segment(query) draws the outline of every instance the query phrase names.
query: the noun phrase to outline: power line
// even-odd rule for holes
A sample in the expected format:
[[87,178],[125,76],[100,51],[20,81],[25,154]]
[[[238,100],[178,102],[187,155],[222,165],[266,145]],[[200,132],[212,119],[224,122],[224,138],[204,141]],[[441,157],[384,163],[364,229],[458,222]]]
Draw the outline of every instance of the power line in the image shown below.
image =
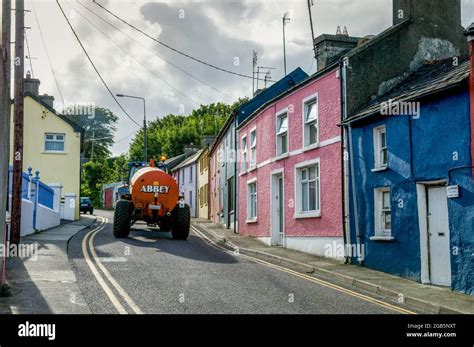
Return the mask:
[[[129,23],[100,4],[93,0],[94,5],[95,4],[114,17],[135,30],[139,32],[143,35],[163,46],[173,51],[174,52],[186,57],[192,60],[214,69],[244,78],[253,79],[253,77],[248,75],[243,74],[228,70],[206,62],[181,51],[159,40],[144,32],[144,31]],[[271,80],[272,83],[276,81]],[[262,80],[264,79],[259,79]]]
[[180,67],[174,63],[156,53],[144,45],[140,43],[140,42],[130,35],[126,33],[116,26],[100,16],[79,1],[76,1],[79,5],[104,22],[127,37],[132,40],[137,44],[155,56],[169,64],[190,77],[212,89],[226,96],[232,100],[236,100],[236,98],[221,90],[213,86],[189,72]]
[[30,51],[29,43],[27,34],[26,27],[24,30],[26,46],[27,48],[28,57],[27,57],[29,61],[30,67],[31,75],[34,79],[34,73],[33,68],[32,59]]
[[157,74],[151,70],[130,54],[105,33],[96,25],[86,17],[79,11],[73,6],[70,4],[79,15],[92,26],[111,42],[117,47],[124,53],[132,59],[139,64],[150,73],[167,85],[169,87],[179,94],[193,102],[195,104],[199,106],[201,103],[193,99],[185,94],[168,82],[164,80]]
[[52,65],[48,49],[47,48],[46,43],[41,27],[40,23],[37,16],[36,10],[34,4],[34,0],[30,2],[33,9],[33,12],[37,26],[39,31],[43,46],[44,47],[48,62],[53,78],[55,82],[56,88],[58,92],[61,99],[62,104],[64,105],[64,100],[63,95],[59,86],[58,79],[57,79],[55,71]]
[[78,42],[95,71],[109,93],[120,108],[129,119],[139,127],[143,127],[133,119],[123,107],[117,99],[114,94],[109,87],[98,70],[88,53],[77,34],[74,29],[66,15],[61,5],[58,0],[56,0],[56,2],[62,13],[70,28]]

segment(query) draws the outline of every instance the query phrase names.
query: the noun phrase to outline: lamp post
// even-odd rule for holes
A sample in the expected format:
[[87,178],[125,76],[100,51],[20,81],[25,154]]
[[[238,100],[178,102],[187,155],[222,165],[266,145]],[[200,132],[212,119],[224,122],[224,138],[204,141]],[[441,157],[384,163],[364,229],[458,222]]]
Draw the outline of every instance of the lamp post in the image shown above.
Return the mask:
[[286,45],[285,30],[286,22],[291,20],[290,16],[290,12],[286,12],[282,18],[283,36],[283,40],[284,66],[284,73],[285,77],[287,75],[286,58]]
[[143,123],[144,135],[144,162],[148,162],[147,147],[147,131],[146,112],[146,103],[145,98],[141,97],[127,95],[121,94],[117,94],[116,97],[127,98],[138,99],[143,101],[143,107],[144,119]]

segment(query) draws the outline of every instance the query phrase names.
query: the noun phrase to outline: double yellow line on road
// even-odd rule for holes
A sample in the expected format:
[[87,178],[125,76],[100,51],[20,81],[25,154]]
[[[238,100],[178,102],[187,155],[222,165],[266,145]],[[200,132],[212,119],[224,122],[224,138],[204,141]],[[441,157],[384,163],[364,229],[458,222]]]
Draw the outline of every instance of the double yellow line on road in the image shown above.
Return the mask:
[[86,262],[94,276],[117,311],[121,314],[128,314],[127,310],[107,282],[111,284],[120,297],[129,307],[135,314],[144,314],[138,306],[133,300],[117,282],[101,262],[95,251],[93,243],[96,235],[105,228],[108,222],[108,219],[99,216],[101,222],[99,226],[95,228],[85,235],[82,241],[82,251]]
[[[260,259],[240,253],[237,256],[279,271],[287,273],[300,278],[320,285],[346,294],[394,311],[403,314],[416,314],[416,313],[391,304],[385,302],[359,293],[331,283],[284,267],[270,263]],[[219,245],[193,226],[192,229],[197,236],[208,242],[215,247],[225,252],[235,256],[237,252],[225,248]]]

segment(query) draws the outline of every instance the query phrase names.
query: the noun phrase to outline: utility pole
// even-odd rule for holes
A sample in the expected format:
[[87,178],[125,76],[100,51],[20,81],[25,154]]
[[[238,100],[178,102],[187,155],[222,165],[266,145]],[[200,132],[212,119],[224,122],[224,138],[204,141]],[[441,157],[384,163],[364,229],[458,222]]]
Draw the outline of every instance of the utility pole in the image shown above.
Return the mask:
[[20,240],[21,218],[22,192],[23,153],[23,133],[24,111],[24,34],[25,27],[24,24],[24,0],[15,0],[15,42],[14,77],[15,81],[14,88],[14,133],[13,156],[13,177],[11,233],[10,242],[13,244],[19,244]]
[[287,74],[287,70],[286,53],[286,39],[285,30],[286,22],[291,20],[290,16],[290,12],[286,12],[282,18],[283,36],[283,49],[284,67],[284,76],[288,75]]
[[313,0],[307,0],[309,16],[311,31],[311,35],[312,41],[311,43],[313,48],[314,54],[315,60],[317,56],[316,53],[316,48],[314,44],[314,30],[312,16],[311,6],[314,5]]
[[[7,236],[6,221],[6,209],[8,201],[9,158],[10,150],[10,120],[11,110],[10,99],[11,59],[11,0],[2,0],[2,19],[0,51],[1,52],[0,63],[0,148],[2,149],[0,152],[0,244],[4,250]],[[5,283],[5,259],[2,254],[0,257],[0,286]]]
[[[252,91],[252,96],[256,95],[255,94],[255,73],[256,73],[255,69],[257,65],[258,57],[258,55],[256,51],[253,51],[253,73],[252,84],[253,82]],[[257,81],[258,83],[258,80]]]

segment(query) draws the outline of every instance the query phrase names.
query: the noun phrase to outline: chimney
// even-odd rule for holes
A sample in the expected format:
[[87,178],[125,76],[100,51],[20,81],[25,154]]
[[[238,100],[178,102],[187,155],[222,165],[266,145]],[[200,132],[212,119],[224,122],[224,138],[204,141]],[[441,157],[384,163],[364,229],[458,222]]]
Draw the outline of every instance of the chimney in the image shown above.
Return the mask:
[[44,95],[40,95],[39,97],[41,101],[49,106],[49,107],[54,108],[54,103],[55,99],[54,96],[53,96],[46,94],[42,94]]
[[[315,38],[314,41],[318,70],[324,69],[324,68],[332,63],[343,54],[357,47],[360,38],[356,37],[347,36],[342,34],[334,35],[324,34]],[[338,27],[338,32],[340,32],[340,27]]]
[[32,94],[37,97],[39,96],[39,90],[40,80],[38,79],[31,78],[31,74],[28,72],[25,79],[24,80],[24,92],[26,93],[28,92]]
[[190,145],[188,145],[184,146],[184,153],[186,158],[196,153],[198,153],[197,152],[199,148],[196,146],[192,144]]
[[[468,39],[470,59],[470,77],[469,81],[470,99],[470,111],[471,133],[471,150],[472,162],[474,166],[474,22],[466,29],[465,34]],[[473,170],[473,176],[474,174],[474,168]]]
[[214,143],[216,139],[216,136],[214,135],[204,135],[203,138],[202,143],[204,147],[208,146],[211,147]]
[[461,27],[461,4],[460,0],[393,0],[393,25],[399,24],[407,19],[411,19],[415,21],[423,21],[427,25],[441,25],[445,27],[451,28]]

